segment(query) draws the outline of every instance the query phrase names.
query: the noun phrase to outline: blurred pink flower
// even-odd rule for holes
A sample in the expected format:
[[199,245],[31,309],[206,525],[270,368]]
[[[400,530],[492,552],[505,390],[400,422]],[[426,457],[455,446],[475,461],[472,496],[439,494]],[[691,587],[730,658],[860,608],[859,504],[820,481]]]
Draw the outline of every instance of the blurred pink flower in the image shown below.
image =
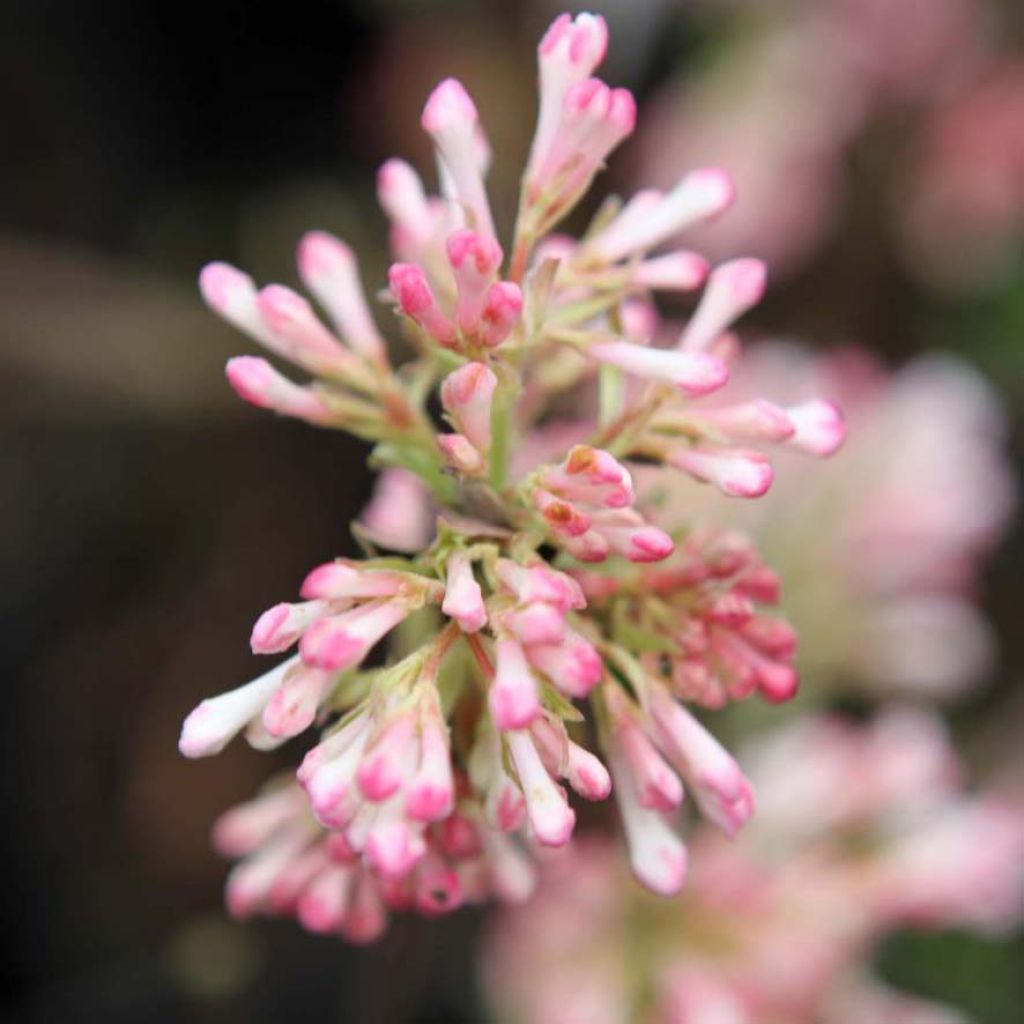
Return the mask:
[[896,207],[902,216],[903,240],[909,266],[923,276],[947,286],[962,287],[986,281],[1005,268],[1024,233],[1024,62],[1017,61],[994,67],[976,84],[931,112],[920,136],[915,140],[911,160]]
[[1024,912],[1024,805],[995,793],[967,796],[959,780],[959,765],[939,719],[920,711],[889,707],[866,726],[827,716],[799,719],[749,752],[753,779],[769,801],[736,845],[701,830],[692,846],[691,870],[701,882],[676,901],[657,902],[619,883],[623,865],[609,848],[595,840],[550,861],[541,884],[542,899],[501,915],[485,949],[484,980],[492,1005],[507,1022],[582,1020],[592,1005],[601,1005],[601,1021],[694,1024],[723,1021],[741,1024],[876,1021],[940,1023],[960,1018],[952,1011],[887,991],[865,974],[865,965],[877,943],[891,929],[908,926],[961,927],[1000,932],[1017,926]]

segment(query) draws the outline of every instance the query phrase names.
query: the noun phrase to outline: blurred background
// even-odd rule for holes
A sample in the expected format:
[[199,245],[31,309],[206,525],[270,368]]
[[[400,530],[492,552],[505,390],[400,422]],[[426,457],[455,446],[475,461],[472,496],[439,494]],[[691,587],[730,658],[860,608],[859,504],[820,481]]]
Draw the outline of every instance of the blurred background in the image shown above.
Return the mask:
[[[358,248],[368,282],[384,281],[386,229],[373,197],[375,168],[396,152],[430,174],[429,152],[417,125],[423,98],[440,77],[459,76],[475,97],[497,157],[490,181],[499,222],[509,225],[534,116],[535,40],[563,3],[299,0],[282,7],[228,0],[192,3],[5,1],[0,28],[3,121],[8,127],[0,169],[0,446],[6,492],[0,508],[5,701],[3,719],[3,1021],[471,1021],[485,1019],[473,970],[481,920],[469,911],[438,922],[402,920],[377,947],[359,950],[303,934],[289,922],[230,923],[220,908],[224,867],[207,845],[211,820],[271,775],[273,758],[236,745],[215,761],[187,763],[175,751],[181,717],[201,698],[255,675],[246,640],[256,613],[294,591],[309,565],[352,550],[346,527],[369,495],[359,443],[264,416],[236,401],[223,381],[223,361],[246,345],[204,309],[193,282],[202,263],[224,257],[259,279],[294,283],[293,244],[311,226],[333,230]],[[936,348],[970,363],[991,381],[1011,418],[1005,443],[1019,466],[1024,405],[1024,11],[1014,0],[779,0],[605,0],[587,5],[609,19],[612,42],[603,77],[635,90],[641,105],[639,133],[616,156],[598,191],[670,184],[684,168],[721,162],[738,179],[740,204],[694,245],[714,257],[744,253],[769,259],[774,281],[748,332],[830,346],[860,343],[893,367]],[[882,952],[885,977],[965,1009],[986,1024],[1012,1024],[1024,1002],[1022,946],[959,936],[895,936]],[[1023,534],[1017,528],[997,547],[975,592],[998,639],[983,680],[951,709],[954,732],[972,750],[993,733],[1021,736]]]

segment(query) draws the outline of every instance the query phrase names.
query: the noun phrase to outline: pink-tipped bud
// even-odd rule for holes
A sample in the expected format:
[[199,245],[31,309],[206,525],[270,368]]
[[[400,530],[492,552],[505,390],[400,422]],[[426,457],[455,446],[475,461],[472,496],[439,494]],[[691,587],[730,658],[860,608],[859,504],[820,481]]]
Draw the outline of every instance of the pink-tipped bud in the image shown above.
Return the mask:
[[284,377],[265,360],[259,357],[239,356],[229,360],[226,366],[226,375],[231,386],[240,398],[258,407],[271,410],[279,414],[294,417],[316,425],[331,424],[336,419],[326,404],[313,390],[298,385]]
[[457,80],[449,78],[438,85],[431,94],[424,108],[421,120],[422,127],[432,138],[452,180],[456,197],[466,210],[471,220],[470,227],[493,238],[495,233],[483,182],[478,151],[478,116],[474,103],[462,85]]
[[352,366],[351,356],[319,320],[307,300],[289,288],[279,285],[268,285],[258,293],[257,302],[259,310],[271,332],[285,343],[290,357],[296,362],[314,371],[329,372],[334,369],[343,373]]
[[240,857],[249,854],[269,841],[273,835],[302,813],[303,795],[301,790],[293,786],[283,786],[232,808],[217,818],[212,831],[212,841],[217,852],[226,857]]
[[497,575],[503,586],[522,603],[542,602],[554,605],[564,611],[586,608],[586,600],[581,587],[573,577],[552,568],[545,563],[524,566],[509,559],[499,559],[497,563]]
[[257,300],[257,289],[249,276],[231,265],[223,262],[214,262],[205,266],[199,274],[199,284],[202,296],[209,307],[225,320],[276,354],[290,359],[290,347],[269,329],[258,307]]
[[670,536],[660,529],[648,523],[632,509],[622,509],[602,512],[594,516],[594,528],[607,542],[612,551],[638,563],[656,562],[666,558],[674,551],[674,544]]
[[298,657],[292,657],[251,682],[233,690],[203,701],[187,716],[183,724],[179,742],[179,750],[184,757],[193,758],[203,757],[218,753],[261,712],[282,683],[286,675],[298,662]]
[[455,801],[454,782],[451,765],[451,752],[443,724],[436,717],[429,717],[422,723],[420,739],[420,761],[416,772],[405,792],[405,813],[415,821],[442,821],[450,815]]
[[527,732],[515,731],[505,734],[510,754],[517,773],[526,803],[527,813],[532,831],[538,842],[547,846],[562,846],[569,840],[575,825],[575,814],[569,806],[564,793],[551,777],[544,766],[531,737]]
[[493,398],[498,382],[494,373],[483,363],[471,362],[454,371],[446,378],[441,387],[441,399],[443,407],[456,430],[465,436],[478,452],[485,453],[489,451],[491,439],[491,419]]
[[698,480],[714,484],[725,494],[732,497],[755,498],[761,496],[770,488],[773,477],[772,467],[764,454],[755,450],[718,448],[707,446],[677,448],[668,455],[670,464],[685,471]]
[[454,347],[456,343],[456,334],[454,326],[439,306],[423,269],[415,264],[394,263],[388,273],[390,290],[398,302],[399,308],[431,338],[437,343],[445,347]]
[[350,867],[331,866],[319,874],[302,893],[296,905],[296,916],[300,924],[307,930],[316,934],[328,934],[337,930],[345,919],[355,875]]
[[664,819],[660,813],[642,805],[633,783],[631,772],[622,752],[614,746],[609,751],[609,763],[615,784],[613,789],[620,812],[627,841],[631,866],[638,880],[647,888],[660,895],[671,895],[679,891],[685,878],[687,862],[686,848]]
[[501,625],[513,634],[523,644],[538,644],[561,643],[564,639],[566,627],[564,611],[556,606],[540,602],[536,602],[501,613]]
[[679,251],[648,260],[638,265],[633,274],[633,284],[653,290],[674,291],[691,291],[701,286],[707,277],[709,268],[708,262],[701,255],[688,251]]
[[535,721],[530,731],[545,766],[550,772],[564,778],[577,793],[586,799],[596,801],[605,800],[611,791],[611,778],[606,768],[596,756],[569,739],[563,723],[550,716],[542,716]]
[[563,535],[559,537],[559,544],[566,552],[579,561],[587,563],[596,563],[604,561],[608,556],[610,550],[609,543],[603,535],[592,528],[580,535],[576,536]]
[[700,418],[731,440],[744,441],[783,441],[793,437],[796,427],[786,411],[774,404],[762,399],[701,412]]
[[476,334],[482,317],[489,287],[493,282],[503,258],[501,247],[492,237],[468,230],[460,230],[449,236],[446,245],[448,257],[455,278],[458,295],[456,317],[459,329],[465,335],[471,336]]
[[407,616],[410,607],[406,601],[397,598],[373,602],[339,615],[319,619],[305,632],[300,643],[300,651],[303,661],[310,665],[330,670],[342,670],[359,664],[378,641]]
[[679,768],[704,814],[733,838],[753,813],[753,796],[751,788],[735,760],[692,714],[674,699],[665,687],[656,684],[649,691],[650,713],[662,747],[671,761]]
[[766,266],[761,260],[745,258],[721,264],[710,273],[706,288],[694,313],[679,339],[679,346],[690,351],[704,351],[714,342],[740,317],[762,299],[766,284]]
[[355,563],[339,560],[318,566],[309,572],[301,586],[300,595],[307,600],[363,600],[372,598],[393,596],[409,584],[409,575],[389,570],[367,570]]
[[604,671],[603,662],[596,648],[581,635],[566,627],[566,636],[560,644],[535,644],[527,648],[527,657],[531,664],[542,672],[566,695],[573,698],[583,698],[601,681]]
[[632,480],[626,468],[607,452],[584,445],[578,445],[571,449],[562,465],[545,470],[541,476],[541,482],[546,489],[569,501],[578,501],[613,508],[622,508],[631,505],[634,498]]
[[251,650],[256,654],[265,654],[278,653],[288,649],[295,643],[310,624],[326,612],[326,604],[321,601],[312,601],[302,604],[280,603],[264,612],[259,618],[253,628],[250,639]]
[[499,281],[492,285],[488,291],[482,315],[481,342],[488,348],[496,348],[506,340],[520,320],[523,307],[523,297],[519,286],[511,282]]
[[796,429],[789,444],[818,456],[830,456],[842,445],[846,435],[845,423],[841,412],[834,404],[826,400],[816,399],[787,408],[786,413]]
[[436,439],[438,446],[448,465],[457,472],[466,476],[475,477],[483,473],[486,467],[486,461],[484,457],[472,444],[467,437],[458,433],[439,434]]
[[415,727],[415,718],[410,712],[397,716],[385,725],[376,738],[372,740],[359,765],[356,776],[360,790],[367,799],[377,802],[385,801],[398,790],[405,778],[407,761],[406,752],[413,738]]
[[503,731],[526,728],[540,712],[538,684],[529,667],[522,647],[516,640],[504,639],[497,642],[496,649],[496,671],[489,690],[488,700],[491,714],[496,726]]
[[538,56],[542,77],[556,73],[582,80],[592,73],[604,58],[608,41],[607,25],[601,16],[583,12],[574,18],[569,13],[563,13],[549,27],[538,45]]
[[607,691],[607,705],[614,724],[616,745],[628,770],[632,787],[641,805],[646,808],[662,811],[672,811],[680,806],[685,796],[681,781],[660,755],[622,696],[620,690],[614,687]]
[[367,865],[385,879],[396,880],[403,878],[427,852],[426,843],[421,833],[415,830],[404,820],[390,820],[373,826],[366,841],[364,854]]
[[296,736],[313,724],[320,701],[325,694],[332,677],[326,671],[306,666],[298,666],[286,676],[282,684],[275,692],[263,711],[262,724],[271,736],[278,738]]
[[366,358],[379,363],[386,363],[386,346],[371,315],[359,277],[355,256],[345,243],[324,231],[312,231],[303,236],[298,246],[298,266],[302,280],[327,311],[349,346]]
[[549,27],[538,47],[540,91],[540,106],[537,126],[531,148],[526,177],[531,180],[555,141],[563,111],[567,92],[576,84],[588,78],[603,59],[607,46],[608,35],[606,23],[600,16],[584,13],[573,19],[567,14],[562,15]]
[[425,249],[433,239],[438,228],[437,211],[427,198],[421,181],[415,170],[407,162],[397,159],[389,159],[379,169],[377,180],[377,193],[380,204],[390,220],[392,227],[391,235],[393,248],[401,259],[415,262],[421,258]]
[[644,201],[634,208],[632,203],[603,231],[588,243],[588,249],[611,262],[632,254],[648,251],[687,228],[718,215],[733,203],[735,191],[731,178],[719,168],[691,171],[667,194],[655,202],[651,193],[644,193]]
[[414,472],[398,467],[383,469],[376,479],[372,497],[360,514],[360,521],[367,534],[378,546],[397,551],[418,553],[428,546],[435,529],[435,518],[427,490],[420,478]]
[[447,561],[447,579],[442,608],[444,614],[456,620],[463,632],[470,633],[479,631],[487,622],[487,614],[480,586],[474,577],[470,557],[463,551],[455,551]]
[[728,370],[720,360],[705,353],[655,349],[624,342],[609,342],[589,346],[586,351],[592,357],[601,362],[616,366],[629,374],[646,379],[671,383],[686,395],[697,397],[708,394],[721,388],[728,378]]
[[591,529],[591,519],[570,502],[558,498],[550,492],[538,487],[533,492],[533,502],[553,532],[563,538],[579,538]]

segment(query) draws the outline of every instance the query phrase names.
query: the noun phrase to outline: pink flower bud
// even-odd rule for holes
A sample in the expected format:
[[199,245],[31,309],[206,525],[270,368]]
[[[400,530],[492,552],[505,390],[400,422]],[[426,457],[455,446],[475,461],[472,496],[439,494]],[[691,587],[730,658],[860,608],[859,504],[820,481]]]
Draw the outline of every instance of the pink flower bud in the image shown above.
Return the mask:
[[616,749],[621,752],[623,763],[629,772],[632,787],[642,807],[665,812],[677,809],[683,803],[684,793],[681,781],[660,755],[651,741],[647,736],[617,688],[613,687],[607,690],[607,704],[614,723]]
[[360,790],[367,799],[378,802],[388,799],[400,788],[406,776],[407,751],[413,739],[415,727],[415,718],[410,712],[395,717],[385,724],[376,737],[371,740],[358,767],[356,775]]
[[468,212],[474,230],[491,237],[495,235],[490,209],[481,174],[476,135],[478,128],[478,115],[472,100],[461,84],[454,79],[446,79],[435,88],[428,99],[421,118],[422,127],[431,137],[447,170],[451,176],[457,198]]
[[488,348],[496,348],[506,340],[520,319],[523,307],[523,297],[519,286],[511,282],[499,281],[492,285],[488,291],[482,315],[482,343]]
[[536,507],[554,533],[563,538],[570,537],[580,537],[591,529],[591,519],[571,503],[557,498],[548,491],[538,487],[533,490],[533,500]]
[[654,349],[625,342],[610,342],[591,345],[586,350],[589,355],[601,362],[616,366],[625,372],[645,379],[667,381],[687,395],[697,397],[711,393],[724,385],[728,377],[728,370],[721,361],[704,353]]
[[187,758],[203,757],[218,753],[254,718],[258,716],[282,683],[287,673],[299,663],[296,655],[246,685],[201,702],[184,720],[179,743],[179,751]]
[[355,785],[355,776],[370,734],[369,723],[364,715],[359,717],[353,725],[330,737],[308,753],[296,775],[306,791],[314,814],[319,822],[329,828],[341,828],[348,824],[360,805],[361,799]]
[[360,379],[361,368],[355,367],[353,357],[318,319],[307,300],[290,289],[280,285],[269,285],[262,289],[257,296],[257,303],[260,313],[271,332],[282,341],[291,359],[312,372],[328,374],[335,373],[344,378]]
[[421,833],[413,829],[406,821],[400,819],[387,821],[373,826],[367,839],[365,847],[366,864],[385,879],[397,880],[404,877],[426,853],[426,843]]
[[527,178],[532,178],[552,144],[558,130],[567,91],[574,85],[588,78],[604,58],[608,38],[607,27],[602,17],[584,13],[573,19],[567,14],[563,14],[549,27],[538,48],[540,88],[540,104],[537,127],[533,141],[527,171]]
[[526,660],[522,645],[511,638],[497,641],[495,675],[490,685],[488,701],[491,714],[496,726],[503,731],[525,728],[536,717],[540,710],[538,686]]
[[635,208],[629,203],[617,219],[587,244],[589,250],[609,261],[615,261],[631,254],[648,251],[687,228],[717,215],[729,207],[734,200],[735,190],[732,181],[724,171],[716,169],[690,171],[667,195],[655,203],[652,193],[642,193],[645,197]]
[[701,255],[687,251],[678,251],[654,258],[639,264],[633,272],[633,284],[653,290],[674,291],[690,291],[702,286],[708,274],[708,263]]
[[261,357],[239,356],[229,360],[226,367],[226,373],[229,383],[239,397],[255,406],[271,410],[279,414],[294,417],[316,425],[328,425],[335,421],[335,416],[323,400],[311,389],[297,385],[283,376]]
[[252,915],[264,905],[276,881],[303,851],[309,841],[308,835],[300,831],[289,831],[266,845],[234,867],[228,877],[225,894],[228,911],[235,918],[242,919]]
[[401,552],[419,552],[428,545],[434,531],[434,518],[425,486],[413,472],[399,468],[387,468],[376,479],[372,498],[360,515],[362,525],[373,541],[380,546]]
[[319,566],[310,571],[301,585],[300,595],[307,600],[321,599],[330,601],[349,600],[362,600],[371,598],[393,596],[408,585],[409,576],[398,571],[363,569],[358,564],[342,560],[337,560]]
[[846,433],[846,427],[840,410],[832,403],[826,400],[817,399],[786,408],[786,413],[796,429],[790,441],[793,446],[819,456],[828,456],[835,452],[843,443]]
[[578,445],[571,449],[563,464],[545,470],[540,477],[543,487],[557,495],[570,501],[579,501],[611,508],[621,508],[631,505],[634,498],[632,480],[628,471],[610,453],[583,445]]
[[700,419],[711,424],[716,430],[732,440],[745,441],[783,441],[793,437],[796,427],[786,411],[774,404],[762,399],[756,399],[752,401],[701,412]]
[[748,258],[735,260],[719,265],[709,275],[707,284],[698,306],[679,339],[679,347],[692,352],[705,350],[722,335],[731,324],[761,300],[766,286],[766,268],[762,261]]
[[569,840],[575,825],[575,814],[569,806],[564,793],[547,772],[529,734],[521,731],[513,731],[505,734],[510,754],[517,773],[526,803],[528,817],[533,834],[539,843],[548,846],[562,846]]
[[425,273],[421,267],[412,264],[394,263],[388,272],[390,289],[397,301],[402,312],[412,320],[435,342],[445,347],[455,347],[456,335],[454,326],[438,305]]
[[586,606],[586,600],[579,584],[573,577],[552,568],[545,563],[523,566],[509,559],[499,559],[497,563],[497,575],[503,586],[522,603],[542,602],[554,605],[564,612],[570,609],[579,610]]
[[618,509],[598,512],[594,516],[594,529],[605,539],[611,550],[633,561],[642,563],[660,561],[669,556],[674,549],[674,542],[664,531],[645,522],[641,516],[632,509]]
[[333,677],[322,669],[302,665],[296,667],[288,673],[263,710],[262,722],[269,734],[275,737],[292,737],[302,732],[313,723],[320,701],[324,696]]
[[540,716],[531,727],[531,733],[546,768],[552,773],[566,779],[575,791],[586,799],[596,801],[605,800],[611,791],[611,779],[606,768],[596,756],[569,739],[563,723],[550,716]]
[[540,602],[536,602],[501,613],[500,620],[502,628],[514,634],[521,643],[529,645],[536,644],[561,643],[564,639],[566,628],[564,611],[556,606]]
[[494,373],[483,363],[471,362],[454,371],[446,378],[441,387],[441,401],[450,420],[458,432],[464,435],[478,452],[485,453],[489,451],[491,438],[491,417],[493,396],[498,382]]
[[277,354],[287,356],[287,346],[269,330],[257,306],[257,291],[250,277],[231,265],[223,262],[214,262],[204,266],[198,279],[202,296],[210,308],[228,322]]
[[592,528],[577,536],[560,535],[559,543],[571,556],[579,561],[587,563],[595,563],[603,561],[607,558],[610,549],[609,543],[602,534]]
[[218,852],[227,857],[238,857],[246,855],[267,843],[284,825],[302,813],[303,801],[301,790],[293,786],[282,786],[235,807],[220,816],[214,824],[212,835],[213,844]]
[[720,448],[708,446],[674,448],[668,458],[670,464],[687,472],[698,480],[714,484],[726,495],[734,497],[754,498],[763,495],[771,486],[773,475],[771,466],[766,456],[755,450]]
[[280,603],[264,612],[259,618],[253,628],[250,641],[252,651],[256,654],[268,654],[282,652],[292,646],[311,623],[326,613],[326,603],[321,601],[310,601],[303,604]]
[[595,647],[582,636],[566,626],[564,641],[554,644],[535,644],[528,647],[526,652],[529,663],[544,673],[566,696],[583,699],[601,680],[604,673],[603,662]]
[[659,684],[649,689],[650,712],[662,746],[670,760],[679,768],[705,816],[712,820],[732,838],[753,813],[753,796],[751,788],[736,762],[702,725]]
[[612,776],[615,782],[614,791],[625,831],[632,869],[638,880],[650,890],[661,895],[672,895],[681,889],[685,877],[687,862],[686,848],[659,813],[643,806],[640,802],[632,781],[632,775],[622,753],[613,745],[608,754]]
[[475,580],[470,559],[464,551],[455,551],[447,561],[447,580],[442,609],[444,614],[457,620],[461,629],[468,633],[476,632],[487,623],[487,614],[480,586]]
[[443,725],[439,718],[431,716],[425,719],[421,725],[420,746],[420,762],[415,774],[406,791],[406,812],[411,819],[419,821],[441,821],[449,816],[454,805],[455,795],[451,764],[451,753]]
[[397,159],[390,159],[381,166],[377,179],[377,191],[378,199],[392,226],[391,239],[393,248],[402,260],[417,262],[422,258],[425,249],[432,241],[440,228],[438,212],[428,199],[418,174],[407,162]]
[[414,883],[415,905],[420,912],[431,916],[448,912],[457,908],[464,898],[458,874],[436,853],[429,850],[416,867]]
[[303,236],[298,247],[298,267],[303,281],[327,311],[344,339],[351,348],[369,360],[382,364],[386,362],[386,346],[371,315],[359,277],[356,261],[351,249],[340,240],[323,231],[312,231]]
[[486,469],[486,463],[484,457],[472,444],[467,437],[458,433],[437,435],[436,441],[448,465],[453,469],[466,476],[479,476]]
[[448,257],[455,278],[458,296],[456,312],[456,318],[459,329],[464,335],[471,336],[476,334],[482,317],[489,287],[493,283],[503,257],[501,247],[492,237],[468,230],[460,230],[449,236],[446,245]]
[[325,934],[338,930],[345,917],[355,874],[351,868],[339,866],[330,866],[314,879],[300,896],[296,908],[297,919],[304,928],[316,934]]
[[318,620],[304,634],[300,643],[300,651],[303,661],[310,665],[330,670],[342,670],[359,664],[379,640],[407,616],[409,609],[408,602],[400,598],[374,601],[347,612]]

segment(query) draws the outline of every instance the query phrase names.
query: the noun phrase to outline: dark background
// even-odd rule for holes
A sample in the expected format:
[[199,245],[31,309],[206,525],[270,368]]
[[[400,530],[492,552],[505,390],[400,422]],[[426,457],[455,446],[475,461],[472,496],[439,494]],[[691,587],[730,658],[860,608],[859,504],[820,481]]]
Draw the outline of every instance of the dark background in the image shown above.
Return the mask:
[[[430,166],[416,127],[423,97],[440,76],[457,72],[477,96],[498,155],[496,191],[505,197],[532,124],[533,47],[551,12],[540,4],[295,2],[287,4],[8,0],[0,8],[0,115],[5,128],[0,175],[0,455],[0,636],[3,642],[3,995],[0,1018],[13,1021],[280,1021],[286,1019],[441,1022],[479,1019],[472,978],[476,917],[466,912],[442,922],[404,921],[371,951],[305,935],[290,923],[231,924],[219,905],[224,868],[207,846],[210,821],[268,777],[273,759],[236,745],[215,761],[187,763],[175,751],[180,718],[203,696],[236,685],[257,671],[246,640],[256,613],[293,593],[307,567],[350,549],[346,527],[369,493],[358,443],[260,415],[232,400],[221,365],[246,345],[204,311],[193,284],[197,268],[214,257],[238,261],[260,279],[295,280],[289,263],[297,235],[315,225],[338,231],[361,247],[368,281],[382,280],[384,225],[372,203],[373,171],[394,150]],[[1024,301],[1019,283],[969,300],[937,300],[906,278],[873,226],[881,215],[874,184],[892,126],[883,126],[851,163],[853,195],[846,224],[812,267],[773,294],[755,324],[835,342],[860,337],[895,362],[935,341],[975,360],[995,377],[1015,408],[1024,389]],[[993,565],[988,600],[1005,641],[996,687],[960,712],[965,722],[995,706],[1021,674],[1019,576],[1024,560],[1019,532]],[[706,28],[669,3],[654,6],[642,60],[619,69],[642,98],[703,43]],[[1011,962],[1002,953],[972,966],[981,981],[1005,978]]]

